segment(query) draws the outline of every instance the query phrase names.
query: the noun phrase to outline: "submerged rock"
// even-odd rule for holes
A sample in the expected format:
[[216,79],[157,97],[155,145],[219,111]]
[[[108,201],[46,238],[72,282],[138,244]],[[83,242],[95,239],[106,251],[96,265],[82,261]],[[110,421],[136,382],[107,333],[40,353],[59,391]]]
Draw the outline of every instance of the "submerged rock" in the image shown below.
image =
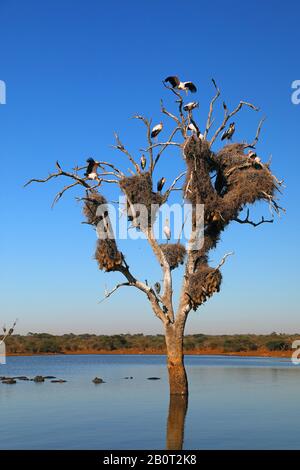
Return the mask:
[[56,377],[54,376],[44,376],[44,379],[56,379]]
[[160,380],[160,377],[148,377],[147,380]]
[[67,381],[62,379],[59,379],[55,380],[51,380],[51,383],[66,383]]
[[4,378],[6,379],[2,380],[2,383],[5,384],[15,384],[17,383],[15,379],[13,378]]
[[44,382],[45,380],[43,376],[38,376],[40,375],[36,376],[33,380],[34,382],[39,383]]
[[124,377],[124,379],[133,379],[133,377],[131,376],[129,377]]
[[24,381],[29,381],[30,379],[26,376],[16,376],[18,377],[13,377],[14,379]]
[[96,384],[105,383],[102,378],[96,377],[91,381]]

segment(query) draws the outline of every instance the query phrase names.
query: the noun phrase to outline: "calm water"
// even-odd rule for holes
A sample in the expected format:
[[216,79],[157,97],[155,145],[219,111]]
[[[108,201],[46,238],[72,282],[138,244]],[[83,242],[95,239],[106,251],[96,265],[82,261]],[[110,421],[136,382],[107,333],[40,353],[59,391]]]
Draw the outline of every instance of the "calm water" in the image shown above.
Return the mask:
[[[161,356],[93,356],[59,356],[9,357],[6,365],[0,365],[0,375],[11,376],[26,375],[30,377],[37,375],[53,375],[69,382],[61,384],[49,383],[19,382],[15,385],[0,384],[0,449],[165,449],[169,400],[165,358]],[[190,386],[189,405],[185,422],[184,449],[300,449],[300,366],[293,366],[289,360],[266,358],[247,358],[196,356],[188,356],[186,360]],[[107,383],[95,386],[91,381],[96,375],[102,377]],[[158,376],[162,380],[148,381],[149,376]],[[124,380],[124,376],[133,376],[134,380]]]

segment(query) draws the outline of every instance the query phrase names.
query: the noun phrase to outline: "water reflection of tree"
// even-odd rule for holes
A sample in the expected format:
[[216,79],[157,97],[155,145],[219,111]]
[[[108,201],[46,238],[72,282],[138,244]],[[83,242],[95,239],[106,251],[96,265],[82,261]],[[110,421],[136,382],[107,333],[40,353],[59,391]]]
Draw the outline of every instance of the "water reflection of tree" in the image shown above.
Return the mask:
[[170,395],[169,409],[167,425],[166,448],[168,450],[181,450],[183,446],[184,438],[185,420],[188,407],[188,395]]

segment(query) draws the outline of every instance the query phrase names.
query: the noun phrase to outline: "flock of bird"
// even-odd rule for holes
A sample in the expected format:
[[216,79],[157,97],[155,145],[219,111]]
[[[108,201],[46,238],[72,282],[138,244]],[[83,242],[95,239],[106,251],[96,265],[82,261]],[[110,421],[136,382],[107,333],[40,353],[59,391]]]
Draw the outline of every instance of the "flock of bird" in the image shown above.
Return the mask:
[[[194,93],[198,90],[193,82],[189,81],[182,82],[178,76],[168,76],[164,81],[165,84],[169,84],[172,89],[176,89],[182,91]],[[192,111],[200,105],[196,100],[183,105],[183,110],[189,113],[189,122],[187,129],[198,136],[201,140],[205,139],[203,135],[192,117]],[[100,164],[100,163],[92,158],[87,159],[87,167],[85,175],[88,179],[94,180],[98,179],[97,170]],[[223,133],[221,137],[222,141],[226,140],[231,141],[232,138],[235,131],[235,124],[233,121]],[[163,129],[163,123],[161,122],[152,127],[150,135],[152,139],[156,139]],[[247,156],[259,164],[260,160],[256,153],[250,150]],[[161,192],[167,178],[162,177],[157,184],[157,191]],[[145,155],[143,154],[140,159],[140,164],[143,171],[146,168],[147,162]]]

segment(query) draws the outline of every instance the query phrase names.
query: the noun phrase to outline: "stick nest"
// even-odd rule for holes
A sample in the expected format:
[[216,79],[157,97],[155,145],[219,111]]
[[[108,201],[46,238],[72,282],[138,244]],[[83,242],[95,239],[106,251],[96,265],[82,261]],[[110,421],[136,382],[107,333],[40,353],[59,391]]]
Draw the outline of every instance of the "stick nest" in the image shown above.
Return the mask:
[[[105,198],[99,193],[95,191],[91,191],[85,199],[83,208],[83,212],[86,218],[87,222],[92,225],[96,225],[103,219],[103,215],[107,215],[107,202]],[[99,210],[97,214],[98,207]],[[102,206],[101,208],[100,210],[100,206]]]
[[96,247],[95,258],[98,263],[99,269],[106,271],[106,272],[115,271],[122,265],[123,259],[123,254],[118,250],[117,245],[115,239],[108,238],[106,239],[98,239]]
[[192,301],[193,309],[196,310],[198,306],[202,304],[208,300],[215,292],[219,292],[222,280],[221,272],[217,269],[212,268],[206,265],[201,265],[197,271],[190,276],[189,281],[189,286],[188,293]]
[[[140,228],[146,228],[152,226],[155,220],[155,215],[158,209],[164,203],[164,197],[162,194],[153,192],[152,185],[152,179],[149,172],[141,174],[122,178],[119,183],[121,188],[127,199],[128,220],[132,221],[138,219],[138,224]],[[133,211],[131,205],[141,205],[141,208],[137,207]]]
[[171,270],[173,270],[177,268],[181,263],[181,266],[184,262],[186,254],[186,249],[183,245],[178,243],[174,244],[164,243],[166,244],[161,244],[160,247],[164,254],[166,258]]

